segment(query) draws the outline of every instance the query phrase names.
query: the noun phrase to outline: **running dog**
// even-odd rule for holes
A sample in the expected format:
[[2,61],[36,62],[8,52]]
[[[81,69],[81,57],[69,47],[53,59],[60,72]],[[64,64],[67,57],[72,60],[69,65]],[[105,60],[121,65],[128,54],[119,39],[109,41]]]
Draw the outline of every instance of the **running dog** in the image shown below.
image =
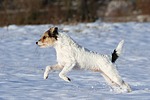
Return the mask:
[[115,89],[115,88],[123,89],[128,92],[130,92],[132,91],[129,85],[123,81],[116,67],[115,62],[121,53],[124,42],[124,40],[122,40],[112,54],[113,55],[104,55],[96,53],[85,48],[79,45],[69,36],[65,33],[63,32],[59,32],[57,27],[53,27],[51,28],[43,34],[42,38],[37,42],[36,43],[39,47],[44,48],[53,46],[56,50],[57,54],[57,60],[58,64],[51,66],[47,66],[44,75],[44,79],[47,79],[51,70],[63,70],[59,73],[59,77],[63,79],[68,82],[69,82],[72,80],[66,76],[66,74],[68,71],[75,70],[91,70],[94,72],[101,72],[102,75],[105,79],[107,83]]

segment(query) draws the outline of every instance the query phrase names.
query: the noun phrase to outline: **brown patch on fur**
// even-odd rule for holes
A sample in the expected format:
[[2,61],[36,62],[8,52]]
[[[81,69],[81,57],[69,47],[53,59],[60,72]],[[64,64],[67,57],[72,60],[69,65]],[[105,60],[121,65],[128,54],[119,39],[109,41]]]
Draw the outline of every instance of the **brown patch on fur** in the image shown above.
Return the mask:
[[53,27],[49,29],[51,34],[52,33],[53,33],[55,29],[55,27]]
[[104,73],[100,70],[93,70],[93,72],[99,72]]

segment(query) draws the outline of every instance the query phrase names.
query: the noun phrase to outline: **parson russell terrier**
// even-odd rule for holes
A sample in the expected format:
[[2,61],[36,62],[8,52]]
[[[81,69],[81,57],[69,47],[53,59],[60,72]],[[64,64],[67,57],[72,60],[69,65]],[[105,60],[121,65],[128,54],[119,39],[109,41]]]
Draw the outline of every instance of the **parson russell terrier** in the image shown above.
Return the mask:
[[65,75],[68,71],[75,70],[91,70],[94,72],[101,72],[102,76],[105,78],[106,82],[110,85],[115,89],[124,90],[127,92],[131,92],[132,91],[129,85],[123,81],[117,69],[116,68],[115,62],[121,53],[122,48],[124,43],[124,40],[122,40],[112,54],[113,55],[104,55],[93,52],[79,45],[70,37],[65,33],[63,32],[58,32],[58,28],[57,27],[53,27],[51,28],[43,34],[42,38],[37,42],[36,43],[39,47],[44,48],[52,46],[56,49],[57,55],[57,60],[58,64],[51,66],[47,66],[44,75],[44,79],[47,79],[51,70],[62,70],[59,74],[60,78],[64,79],[64,80],[68,82],[72,81]]

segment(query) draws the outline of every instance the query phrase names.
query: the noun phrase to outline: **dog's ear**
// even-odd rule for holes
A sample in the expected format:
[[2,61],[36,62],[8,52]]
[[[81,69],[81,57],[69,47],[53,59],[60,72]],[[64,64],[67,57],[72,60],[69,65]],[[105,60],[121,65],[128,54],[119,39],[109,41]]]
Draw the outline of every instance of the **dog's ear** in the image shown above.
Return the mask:
[[52,37],[58,35],[58,27],[53,27],[49,29],[50,33],[50,34]]
[[53,37],[57,40],[58,31],[58,27],[54,27],[50,28],[48,31],[47,30],[49,37]]

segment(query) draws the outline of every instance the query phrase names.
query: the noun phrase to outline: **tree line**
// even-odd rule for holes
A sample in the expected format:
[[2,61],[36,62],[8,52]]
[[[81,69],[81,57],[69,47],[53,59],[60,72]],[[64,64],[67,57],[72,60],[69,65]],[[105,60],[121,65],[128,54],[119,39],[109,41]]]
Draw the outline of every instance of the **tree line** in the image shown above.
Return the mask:
[[56,24],[74,22],[93,22],[98,19],[103,18],[107,18],[127,16],[133,16],[141,14],[149,15],[150,13],[150,9],[149,4],[150,6],[150,0],[0,0],[0,26],[2,26],[12,24],[24,25],[27,24]]

